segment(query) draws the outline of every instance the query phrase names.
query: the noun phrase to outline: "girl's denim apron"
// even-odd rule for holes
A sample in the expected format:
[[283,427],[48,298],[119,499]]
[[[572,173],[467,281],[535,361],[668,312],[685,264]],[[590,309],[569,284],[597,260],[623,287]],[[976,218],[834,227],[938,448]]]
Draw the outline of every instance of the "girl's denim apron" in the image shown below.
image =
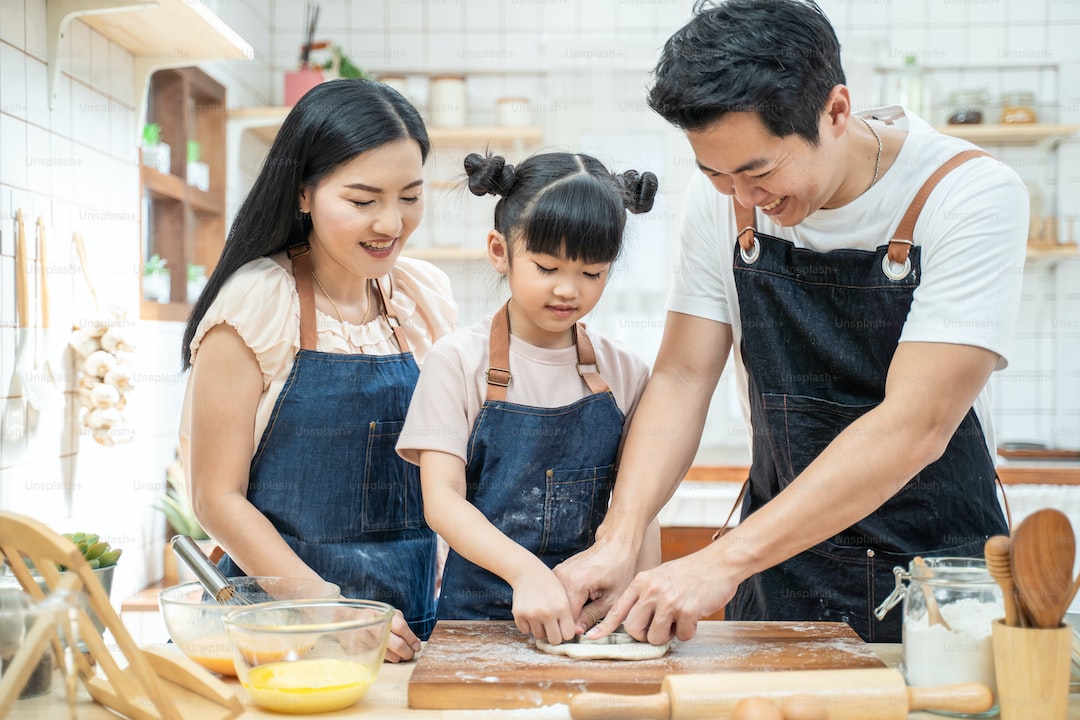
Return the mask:
[[[583,324],[574,327],[578,357],[577,372],[592,393],[572,404],[556,408],[538,408],[505,402],[506,388],[512,380],[509,365],[509,322],[505,306],[492,319],[487,395],[471,434],[466,469],[467,497],[502,533],[541,559],[550,568],[590,546],[605,515],[615,477],[615,463],[625,417],[595,367],[595,356]],[[445,566],[438,609],[439,619],[512,620],[512,588],[504,580],[450,550]]]
[[[425,640],[434,626],[436,537],[424,520],[418,468],[397,456],[395,447],[419,372],[381,282],[384,317],[394,331],[401,354],[372,356],[317,352],[314,297],[307,246],[289,250],[300,300],[301,346],[252,461],[247,497],[271,522],[294,551],[320,576],[339,585],[343,596],[383,601],[401,610],[414,633]],[[227,555],[219,564],[227,577],[244,574]]]
[[[791,483],[846,426],[883,401],[886,376],[921,275],[921,248],[912,245],[912,230],[927,197],[942,176],[966,160],[986,153],[968,151],[949,160],[929,178],[909,207],[892,241],[872,251],[846,250],[822,253],[794,247],[790,242],[756,232],[753,212],[734,202],[739,239],[734,254],[734,272],[742,326],[741,354],[747,371],[753,433],[752,463],[741,515],[745,519]],[[908,567],[914,556],[981,556],[987,537],[1008,532],[996,494],[994,465],[974,410],[969,410],[941,458],[925,468],[877,510],[837,535],[743,582],[727,608],[725,617],[735,620],[843,621],[868,642],[900,642],[902,633],[899,613],[876,621],[873,610],[895,587],[894,566]]]

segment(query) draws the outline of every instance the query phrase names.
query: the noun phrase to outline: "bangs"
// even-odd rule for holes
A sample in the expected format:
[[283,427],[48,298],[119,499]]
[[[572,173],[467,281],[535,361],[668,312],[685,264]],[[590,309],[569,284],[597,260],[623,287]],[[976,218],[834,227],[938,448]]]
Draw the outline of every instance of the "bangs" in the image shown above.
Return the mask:
[[616,188],[586,173],[577,173],[553,184],[538,196],[527,210],[521,228],[526,250],[531,253],[544,254],[584,263],[611,263],[618,257],[625,220],[625,210],[623,200]]

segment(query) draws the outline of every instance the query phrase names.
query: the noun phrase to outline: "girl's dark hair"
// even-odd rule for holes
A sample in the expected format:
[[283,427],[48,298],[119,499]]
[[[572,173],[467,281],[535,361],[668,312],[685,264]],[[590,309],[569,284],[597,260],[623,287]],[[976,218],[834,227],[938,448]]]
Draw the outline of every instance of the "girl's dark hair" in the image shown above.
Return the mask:
[[813,0],[730,0],[714,3],[697,0],[693,19],[668,39],[654,72],[656,79],[647,99],[651,108],[675,126],[689,131],[703,130],[729,112],[756,112],[766,128],[777,138],[797,134],[813,145],[818,143],[820,115],[832,88],[846,82],[840,59],[840,45],[830,22]]
[[464,162],[470,192],[479,196],[490,194],[500,196],[494,212],[494,228],[511,242],[521,236],[528,252],[556,256],[587,263],[613,262],[620,253],[627,210],[635,214],[651,210],[658,185],[657,177],[651,171],[640,174],[632,170],[619,174],[611,174],[599,160],[589,155],[553,152],[534,155],[516,166],[507,164],[502,156],[484,156],[474,153],[467,156]]
[[398,92],[379,82],[357,79],[340,79],[319,84],[304,95],[288,114],[280,128],[257,178],[235,217],[219,260],[188,320],[183,339],[182,366],[185,371],[190,365],[190,345],[199,324],[223,285],[240,267],[257,258],[272,255],[307,239],[311,228],[311,216],[299,213],[300,187],[313,187],[323,178],[358,155],[397,140],[412,139],[419,144],[423,161],[428,156],[430,144],[425,126],[417,110]]

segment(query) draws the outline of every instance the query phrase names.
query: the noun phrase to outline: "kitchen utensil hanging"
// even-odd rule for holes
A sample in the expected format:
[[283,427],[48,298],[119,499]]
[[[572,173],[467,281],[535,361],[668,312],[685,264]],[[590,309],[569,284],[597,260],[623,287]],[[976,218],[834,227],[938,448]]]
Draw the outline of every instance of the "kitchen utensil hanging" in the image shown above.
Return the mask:
[[[93,623],[85,607],[78,610],[78,632],[88,648],[90,659],[77,652],[75,658],[83,684],[94,700],[126,717],[147,720],[229,720],[243,713],[243,706],[234,692],[219,679],[181,654],[169,649],[139,649],[112,607],[102,585],[77,547],[38,521],[18,514],[0,511],[0,553],[25,591],[37,601],[48,591],[84,592],[89,606],[112,635],[117,654],[112,653]],[[0,683],[0,717],[14,699],[8,686]],[[128,662],[123,669],[118,662],[121,657]],[[67,569],[62,574],[57,568],[58,563]],[[46,591],[38,584],[39,578],[44,580]],[[96,662],[100,673],[90,663]]]
[[27,404],[35,410],[39,412],[60,410],[63,406],[63,394],[58,384],[57,374],[53,370],[52,352],[49,337],[51,322],[47,258],[45,221],[42,216],[38,216],[36,222],[36,247],[38,278],[38,304],[40,312],[40,324],[35,320],[33,335],[34,340],[33,367],[29,375],[23,378],[26,388]]
[[26,271],[27,253],[23,209],[16,210],[15,281],[17,323],[15,357],[4,409],[3,422],[3,439],[5,444],[13,445],[22,441],[26,434],[27,412],[25,394],[22,377],[24,371],[26,348],[29,332],[29,299],[28,276]]

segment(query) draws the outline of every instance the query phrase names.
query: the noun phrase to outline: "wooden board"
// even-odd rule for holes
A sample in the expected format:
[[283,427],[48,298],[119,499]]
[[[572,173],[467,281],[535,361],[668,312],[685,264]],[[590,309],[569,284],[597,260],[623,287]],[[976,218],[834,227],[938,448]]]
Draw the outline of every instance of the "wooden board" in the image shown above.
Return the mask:
[[701,621],[695,638],[684,643],[675,641],[665,658],[642,661],[584,661],[543,653],[510,622],[440,621],[426,644],[408,683],[408,705],[414,708],[441,709],[524,708],[567,703],[574,694],[587,691],[629,694],[649,694],[659,692],[663,677],[669,674],[761,670],[765,671],[885,667],[875,653],[844,623],[733,622]]

